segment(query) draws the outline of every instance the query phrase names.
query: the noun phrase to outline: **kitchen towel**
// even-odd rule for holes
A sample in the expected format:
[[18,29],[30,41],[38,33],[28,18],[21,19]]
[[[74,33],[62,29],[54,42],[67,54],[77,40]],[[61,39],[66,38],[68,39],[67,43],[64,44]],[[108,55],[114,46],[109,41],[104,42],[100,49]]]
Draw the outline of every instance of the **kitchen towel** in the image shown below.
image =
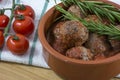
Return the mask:
[[[3,48],[1,49],[0,50],[0,60],[4,61],[13,62],[20,63],[24,64],[37,66],[46,68],[50,68],[49,67],[46,63],[42,55],[42,46],[38,38],[38,36],[37,31],[39,22],[41,18],[47,10],[51,8],[55,3],[54,4],[54,0],[49,1],[47,0],[16,0],[16,4],[18,3],[27,5],[31,6],[34,10],[36,15],[35,18],[34,22],[35,24],[35,30],[33,34],[29,37],[28,37],[30,44],[30,45],[29,49],[25,55],[21,56],[14,55],[7,49],[6,44],[7,43],[5,43]],[[1,0],[0,3],[0,8],[10,8],[12,5],[12,0]],[[5,14],[9,16],[10,16],[11,12],[9,11],[5,11]],[[14,33],[13,29],[12,31],[12,27],[11,25],[10,32],[10,33]],[[60,0],[56,0],[58,1]]]

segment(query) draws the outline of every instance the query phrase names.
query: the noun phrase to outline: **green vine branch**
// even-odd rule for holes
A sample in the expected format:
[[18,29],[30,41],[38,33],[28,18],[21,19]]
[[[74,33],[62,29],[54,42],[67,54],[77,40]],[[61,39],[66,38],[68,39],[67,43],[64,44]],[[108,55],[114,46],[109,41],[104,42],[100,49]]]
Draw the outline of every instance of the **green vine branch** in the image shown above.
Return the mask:
[[8,24],[6,28],[5,27],[4,35],[5,37],[9,34],[6,33],[8,33],[11,26],[12,21],[14,17],[14,10],[16,6],[15,1],[16,0],[13,0],[12,4],[12,8],[9,8],[11,11],[10,19]]

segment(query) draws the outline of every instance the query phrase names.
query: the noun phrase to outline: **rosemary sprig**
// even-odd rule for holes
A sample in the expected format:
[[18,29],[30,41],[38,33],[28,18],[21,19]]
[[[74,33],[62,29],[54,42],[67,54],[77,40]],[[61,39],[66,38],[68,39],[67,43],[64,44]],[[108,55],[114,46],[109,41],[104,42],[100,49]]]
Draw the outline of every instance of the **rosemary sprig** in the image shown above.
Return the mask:
[[68,19],[70,20],[74,20],[82,22],[84,26],[85,25],[91,32],[95,32],[100,34],[101,35],[108,35],[111,39],[115,39],[120,40],[120,29],[116,28],[115,26],[111,24],[112,25],[107,26],[100,22],[93,22],[95,21],[88,22],[81,18],[76,17],[75,15],[70,13],[61,7],[62,6],[56,5],[56,7],[55,5],[56,9],[62,13],[63,13],[63,16]]
[[107,18],[110,22],[114,24],[117,20],[118,21],[120,22],[120,10],[117,9],[113,6],[112,5],[97,1],[87,1],[73,0],[61,0],[65,5],[69,5],[74,4],[78,6],[81,10],[83,13],[84,14],[88,13],[85,11],[88,11],[92,13],[97,15],[100,20],[102,20],[102,16],[103,17]]

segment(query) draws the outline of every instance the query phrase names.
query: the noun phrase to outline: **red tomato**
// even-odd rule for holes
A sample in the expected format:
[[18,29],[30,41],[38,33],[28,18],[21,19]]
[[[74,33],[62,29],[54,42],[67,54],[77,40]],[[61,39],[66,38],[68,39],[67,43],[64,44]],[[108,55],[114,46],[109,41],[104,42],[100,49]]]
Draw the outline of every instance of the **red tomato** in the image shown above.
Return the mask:
[[4,38],[3,33],[4,32],[0,31],[0,48],[2,48],[4,43]]
[[31,17],[33,20],[35,17],[35,13],[33,9],[31,9],[33,8],[27,5],[21,5],[19,6],[15,9],[15,14],[18,15],[22,15]]
[[28,50],[29,46],[29,42],[26,37],[20,34],[16,34],[16,35],[13,36],[13,35],[8,38],[7,41],[7,46],[10,51],[14,54],[17,55],[21,55],[26,54],[24,53]]
[[9,21],[9,17],[8,16],[4,14],[0,14],[0,30],[4,30],[7,25]]
[[33,20],[29,17],[28,16],[24,16],[24,18],[23,19],[19,19],[15,18],[15,21],[13,23],[13,30],[17,33],[22,34],[26,36],[28,36],[32,34],[34,30],[34,24]]

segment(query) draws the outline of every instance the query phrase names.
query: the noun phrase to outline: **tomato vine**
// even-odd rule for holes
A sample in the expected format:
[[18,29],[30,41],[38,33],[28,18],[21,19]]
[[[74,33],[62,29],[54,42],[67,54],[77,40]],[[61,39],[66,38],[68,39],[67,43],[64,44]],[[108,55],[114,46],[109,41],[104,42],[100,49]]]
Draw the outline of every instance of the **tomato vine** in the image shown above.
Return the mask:
[[9,8],[10,11],[11,9],[11,13],[9,22],[6,28],[5,27],[4,36],[7,36],[7,34],[10,28],[12,21],[14,17],[14,10],[16,6],[15,1],[16,0],[13,0],[12,4],[12,8]]
[[[26,37],[30,36],[33,33],[34,29],[34,23],[33,21],[35,17],[35,13],[31,6],[22,4],[17,4],[16,5],[15,0],[12,1],[12,6],[13,7],[9,8],[0,9],[0,13],[2,16],[2,17],[4,16],[9,18],[9,22],[7,18],[8,23],[4,23],[8,25],[5,25],[5,28],[0,28],[0,49],[3,48],[3,46],[2,48],[4,41],[5,43],[5,38],[8,37],[7,42],[6,40],[6,45],[10,51],[14,54],[21,55],[25,54],[27,50],[29,47],[29,41]],[[6,10],[10,10],[11,12],[10,16],[9,17],[4,14]],[[14,31],[17,34],[11,33],[9,33],[9,31],[11,27],[12,27]],[[17,8],[21,8],[19,7],[24,7],[24,9],[22,9],[22,11]],[[4,26],[3,25],[2,22],[4,21],[1,21],[2,26],[1,24],[0,27]],[[0,20],[4,19],[5,22],[5,19],[3,18],[0,19]],[[32,14],[33,15],[28,15],[28,14]],[[18,16],[19,18],[17,21]],[[16,25],[19,24],[21,25]],[[14,18],[14,22],[13,20]],[[29,20],[26,20],[27,19]]]

